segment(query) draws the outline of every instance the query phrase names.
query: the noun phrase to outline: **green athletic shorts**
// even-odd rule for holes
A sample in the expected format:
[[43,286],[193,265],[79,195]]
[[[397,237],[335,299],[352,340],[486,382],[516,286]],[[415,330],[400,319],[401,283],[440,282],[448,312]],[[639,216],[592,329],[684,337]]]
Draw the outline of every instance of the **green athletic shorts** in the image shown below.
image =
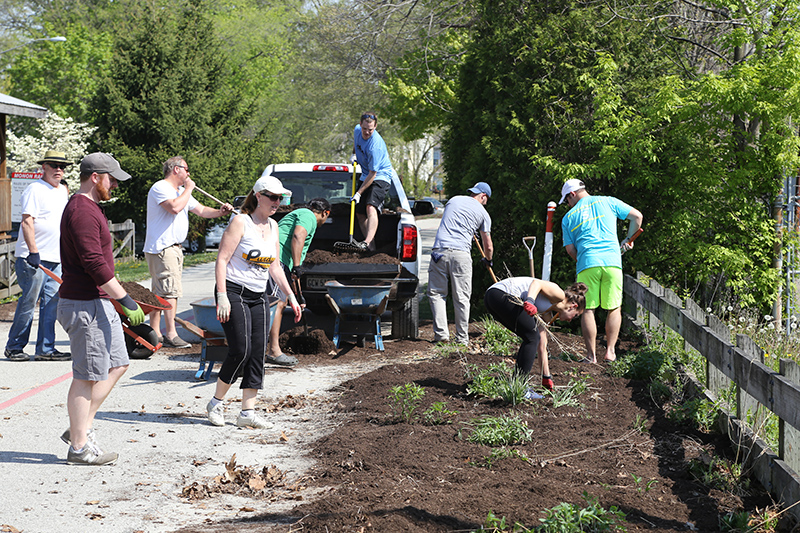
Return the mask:
[[615,267],[593,267],[581,271],[577,276],[577,281],[586,284],[588,288],[586,295],[586,310],[592,310],[600,307],[607,310],[615,309],[621,306],[623,297],[623,278],[622,269]]

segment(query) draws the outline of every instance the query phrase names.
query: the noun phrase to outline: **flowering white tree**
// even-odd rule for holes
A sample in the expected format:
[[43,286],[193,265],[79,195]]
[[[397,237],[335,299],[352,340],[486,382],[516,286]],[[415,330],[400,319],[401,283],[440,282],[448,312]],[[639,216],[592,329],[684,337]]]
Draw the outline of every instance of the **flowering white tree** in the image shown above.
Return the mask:
[[9,165],[14,171],[23,172],[37,171],[41,167],[36,162],[41,159],[47,150],[56,150],[66,153],[66,159],[75,163],[65,170],[65,175],[70,191],[75,191],[79,186],[79,167],[78,163],[86,154],[89,143],[88,139],[95,132],[97,128],[84,123],[76,122],[70,118],[63,118],[51,112],[44,118],[38,120],[38,136],[26,135],[19,137],[9,132],[7,145],[9,153],[8,159]]

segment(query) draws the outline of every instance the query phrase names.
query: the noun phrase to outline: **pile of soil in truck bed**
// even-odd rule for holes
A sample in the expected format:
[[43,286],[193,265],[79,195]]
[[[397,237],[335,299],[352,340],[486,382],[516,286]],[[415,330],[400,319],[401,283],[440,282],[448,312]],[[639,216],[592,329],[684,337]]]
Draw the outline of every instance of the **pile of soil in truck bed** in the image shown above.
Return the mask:
[[380,264],[401,264],[397,258],[384,253],[334,253],[322,250],[312,250],[306,257],[303,263],[305,265],[311,265],[333,263],[357,263]]

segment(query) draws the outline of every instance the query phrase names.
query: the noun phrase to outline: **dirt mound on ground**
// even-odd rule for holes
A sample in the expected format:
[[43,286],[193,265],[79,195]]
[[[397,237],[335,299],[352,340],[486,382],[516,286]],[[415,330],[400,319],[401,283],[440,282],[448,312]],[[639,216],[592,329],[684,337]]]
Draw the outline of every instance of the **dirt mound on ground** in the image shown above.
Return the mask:
[[305,334],[304,328],[300,326],[287,331],[282,334],[279,339],[279,343],[284,350],[292,354],[311,355],[329,355],[336,352],[336,348],[334,344],[321,329],[308,329],[308,335]]

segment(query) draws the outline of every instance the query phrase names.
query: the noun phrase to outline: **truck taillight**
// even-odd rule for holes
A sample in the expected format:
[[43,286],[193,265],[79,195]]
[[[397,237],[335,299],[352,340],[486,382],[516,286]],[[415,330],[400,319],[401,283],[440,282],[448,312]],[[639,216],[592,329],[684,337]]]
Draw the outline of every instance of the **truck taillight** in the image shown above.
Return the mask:
[[342,172],[349,172],[350,168],[346,165],[321,164],[313,166],[313,171],[321,171]]
[[410,225],[402,225],[402,238],[401,261],[408,262],[416,261],[417,257],[418,235],[417,227]]

